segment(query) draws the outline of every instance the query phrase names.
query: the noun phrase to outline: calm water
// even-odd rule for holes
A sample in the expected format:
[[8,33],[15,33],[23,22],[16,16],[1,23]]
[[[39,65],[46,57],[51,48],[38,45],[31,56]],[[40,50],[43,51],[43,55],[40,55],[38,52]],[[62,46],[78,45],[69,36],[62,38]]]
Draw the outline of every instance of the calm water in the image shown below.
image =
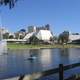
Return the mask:
[[[0,56],[0,80],[4,78],[12,77],[17,76],[19,76],[25,74],[30,74],[35,72],[39,72],[43,71],[57,67],[59,67],[57,66],[61,63],[65,64],[64,65],[73,63],[80,62],[80,49],[71,48],[69,49],[65,49],[64,51],[61,49],[40,49],[24,50],[8,50],[8,54],[3,54],[5,55]],[[36,57],[35,60],[31,61],[27,59],[30,57],[30,53],[31,54]]]

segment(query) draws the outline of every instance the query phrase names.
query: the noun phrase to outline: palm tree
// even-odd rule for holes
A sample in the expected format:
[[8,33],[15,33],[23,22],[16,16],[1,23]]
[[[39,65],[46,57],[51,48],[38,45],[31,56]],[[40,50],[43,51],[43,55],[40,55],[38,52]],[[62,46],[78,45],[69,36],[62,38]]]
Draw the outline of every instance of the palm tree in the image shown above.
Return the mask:
[[10,10],[12,8],[13,8],[17,0],[0,0],[0,5],[9,5]]

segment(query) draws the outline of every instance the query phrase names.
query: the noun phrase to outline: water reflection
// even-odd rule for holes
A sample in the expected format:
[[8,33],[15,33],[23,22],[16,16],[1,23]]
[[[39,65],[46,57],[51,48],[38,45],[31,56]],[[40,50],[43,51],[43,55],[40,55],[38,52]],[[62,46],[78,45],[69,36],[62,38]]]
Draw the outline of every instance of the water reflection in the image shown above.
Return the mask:
[[59,51],[60,55],[59,53],[60,57],[59,56],[60,59],[60,63],[65,64],[69,64],[69,49],[65,48],[67,49],[59,49]]
[[80,49],[76,48],[72,49],[74,48],[70,49],[69,50],[69,59],[70,63],[73,63],[80,62]]
[[[80,62],[80,49],[75,49],[69,48],[71,49],[64,49],[64,51],[63,51],[60,49],[33,49],[29,50],[31,49],[25,50],[27,49],[23,50],[10,50],[8,51],[8,55],[4,55],[0,56],[0,79],[5,78],[16,76],[26,74],[31,74],[35,72],[40,72],[44,70],[51,69],[57,67],[58,67],[59,64],[62,63],[66,65],[66,64],[77,63],[75,62]],[[36,57],[37,58],[33,60],[31,61],[27,59],[31,56],[29,55],[32,55]],[[1,72],[1,69],[5,69],[3,70]]]
[[3,53],[7,53],[7,42],[5,41],[1,41],[0,39],[0,55],[3,55]]
[[51,50],[49,49],[42,49],[40,52],[39,56],[41,57],[39,58],[42,66],[43,68],[48,67],[48,69],[52,61],[51,60]]
[[7,63],[8,65],[7,60],[7,55],[3,55],[5,56],[0,56],[0,72],[3,72],[7,70]]

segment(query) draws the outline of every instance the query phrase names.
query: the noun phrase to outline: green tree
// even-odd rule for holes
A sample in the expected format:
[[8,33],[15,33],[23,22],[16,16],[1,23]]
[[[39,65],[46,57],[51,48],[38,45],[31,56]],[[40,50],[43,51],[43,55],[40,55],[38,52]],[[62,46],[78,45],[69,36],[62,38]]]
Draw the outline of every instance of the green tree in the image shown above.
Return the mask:
[[15,34],[15,39],[19,39],[19,33],[17,31]]
[[24,35],[19,35],[19,38],[22,39],[24,38]]
[[54,37],[50,37],[50,41],[53,42],[54,42]]
[[63,44],[64,42],[63,34],[60,34],[58,38],[58,43]]
[[48,24],[46,24],[45,27],[47,30],[50,30],[50,25]]
[[9,5],[10,10],[12,8],[13,8],[17,0],[0,0],[0,5]]
[[33,36],[29,38],[29,43],[32,44],[38,44],[39,43],[39,39],[37,37],[33,35]]
[[64,31],[63,33],[64,43],[66,43],[66,45],[69,40],[69,32],[68,31]]
[[69,40],[69,32],[67,31],[65,31],[59,35],[58,42],[62,44],[66,43],[66,45]]
[[15,36],[11,35],[10,34],[9,39],[14,39],[14,37]]
[[9,37],[9,33],[5,33],[4,35],[3,33],[3,39],[8,39]]

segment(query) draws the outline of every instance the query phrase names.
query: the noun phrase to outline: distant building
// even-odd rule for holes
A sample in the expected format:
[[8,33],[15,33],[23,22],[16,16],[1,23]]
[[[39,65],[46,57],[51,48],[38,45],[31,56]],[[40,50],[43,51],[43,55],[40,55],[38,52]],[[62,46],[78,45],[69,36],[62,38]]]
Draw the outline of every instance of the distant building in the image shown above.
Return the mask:
[[31,36],[35,35],[39,40],[48,41],[49,41],[51,37],[53,37],[52,33],[50,32],[52,31],[46,30],[39,30],[39,32],[33,32],[26,34],[26,36],[22,39],[28,40]]
[[36,35],[36,36],[39,40],[48,41],[49,41],[51,37],[52,37],[54,36],[50,33],[52,32],[48,30],[40,30]]
[[28,26],[28,31],[29,33],[34,32],[39,32],[39,30],[50,30],[50,25],[48,24],[44,26],[35,27],[37,26]]
[[22,39],[27,40],[35,34],[35,32],[29,32],[31,33],[27,33],[25,37]]
[[0,30],[0,40],[4,37],[2,35],[9,32],[8,31],[8,30],[4,28],[1,27]]
[[34,32],[36,32],[36,26],[28,26],[28,31],[29,33]]
[[3,34],[10,32],[8,30],[4,28],[0,28],[0,32]]
[[22,38],[28,40],[31,36],[35,35],[39,40],[48,41],[50,41],[50,38],[53,37],[51,30],[50,32],[50,27],[47,23],[47,25],[41,27],[31,26],[28,27],[28,32],[24,38]]
[[50,27],[48,23],[47,25],[40,27],[36,27],[36,31],[38,32],[40,30],[50,30]]
[[74,33],[73,34],[69,34],[69,41],[71,42],[75,40],[79,40],[80,38],[80,34],[76,33],[78,34]]

